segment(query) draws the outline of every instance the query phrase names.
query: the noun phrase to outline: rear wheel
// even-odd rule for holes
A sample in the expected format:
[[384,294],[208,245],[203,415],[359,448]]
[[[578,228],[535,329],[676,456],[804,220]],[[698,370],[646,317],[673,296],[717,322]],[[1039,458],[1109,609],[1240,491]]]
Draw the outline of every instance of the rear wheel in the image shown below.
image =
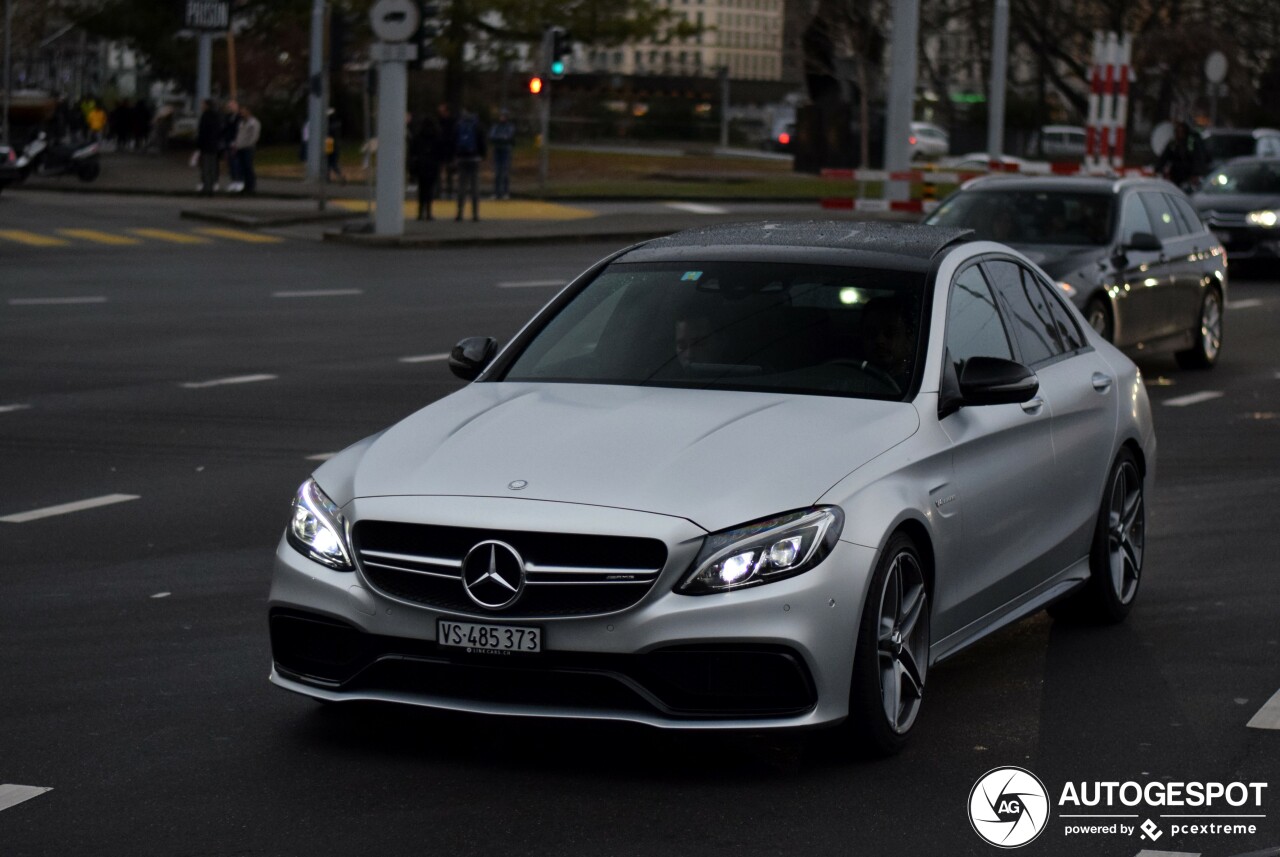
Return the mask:
[[1114,327],[1110,308],[1105,300],[1100,297],[1092,297],[1085,307],[1084,315],[1090,326],[1108,342],[1114,342]]
[[1134,604],[1141,581],[1145,549],[1145,497],[1143,480],[1133,453],[1125,448],[1118,456],[1111,470],[1097,520],[1090,555],[1090,577],[1086,586],[1069,599],[1053,606],[1050,611],[1055,617],[1076,619],[1104,624],[1113,624],[1124,620]]
[[1199,326],[1195,334],[1195,344],[1191,349],[1175,354],[1177,361],[1182,368],[1201,369],[1211,368],[1216,362],[1221,350],[1223,331],[1223,316],[1222,297],[1216,289],[1211,288],[1206,291],[1202,300],[1199,318]]
[[862,616],[852,678],[849,720],[845,726],[850,744],[862,754],[879,757],[897,753],[905,744],[920,711],[927,673],[930,638],[930,602],[925,584],[921,554],[911,538],[902,532],[892,536],[876,566]]
[[90,182],[96,179],[100,172],[100,163],[96,160],[89,160],[80,165],[77,171],[78,178],[82,181],[86,182]]

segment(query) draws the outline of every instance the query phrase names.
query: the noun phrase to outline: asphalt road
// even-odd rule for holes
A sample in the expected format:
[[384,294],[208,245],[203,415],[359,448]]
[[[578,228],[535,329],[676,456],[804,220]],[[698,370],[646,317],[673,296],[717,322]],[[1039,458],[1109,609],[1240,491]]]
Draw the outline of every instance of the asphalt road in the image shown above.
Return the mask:
[[[1057,818],[1025,854],[1133,856],[1142,850],[1229,856],[1280,845],[1280,731],[1245,727],[1280,687],[1280,529],[1275,505],[1280,494],[1280,282],[1273,275],[1233,280],[1224,358],[1213,372],[1181,372],[1166,357],[1143,361],[1158,424],[1160,474],[1150,501],[1147,570],[1138,606],[1123,626],[1098,629],[1053,622],[1044,613],[999,633],[931,673],[929,694],[911,746],[896,759],[871,764],[839,757],[821,735],[690,735],[626,726],[465,717],[381,708],[324,707],[269,686],[265,605],[271,561],[295,488],[323,456],[459,387],[439,357],[464,335],[510,336],[566,280],[612,248],[589,244],[392,251],[321,245],[301,229],[267,233],[270,244],[205,232],[175,218],[176,203],[24,193],[0,198],[0,766],[0,782],[53,789],[6,809],[0,784],[0,856],[29,855],[771,855],[992,855],[967,820],[969,789],[991,767],[1020,764],[1057,791],[1069,780],[1269,782],[1256,835],[1067,837]],[[27,521],[21,513],[114,495],[136,498]],[[85,228],[139,239],[117,247],[60,231]],[[8,229],[66,241],[42,246],[3,238]],[[131,230],[163,230],[200,241],[192,243]]]

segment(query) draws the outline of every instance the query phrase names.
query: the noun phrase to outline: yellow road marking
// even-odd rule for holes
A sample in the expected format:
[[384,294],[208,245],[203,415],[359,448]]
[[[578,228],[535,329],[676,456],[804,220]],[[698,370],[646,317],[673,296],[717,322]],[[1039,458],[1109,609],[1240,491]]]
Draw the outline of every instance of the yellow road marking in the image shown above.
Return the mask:
[[[532,200],[487,200],[482,198],[479,205],[481,220],[511,220],[556,221],[583,219],[595,216],[591,211],[562,204]],[[452,220],[457,211],[455,198],[436,200],[431,211],[437,219]],[[349,199],[337,199],[332,201],[333,206],[352,211],[363,212],[370,208],[367,200]],[[417,201],[411,200],[404,203],[405,218],[411,220],[417,216]],[[471,216],[471,208],[468,200],[465,213],[468,222]]]
[[33,246],[47,247],[52,246],[66,246],[69,242],[62,239],[22,230],[0,230],[0,238]]
[[264,235],[246,231],[227,228],[211,227],[194,230],[200,233],[206,235],[251,243],[265,244],[270,243],[282,243],[284,239],[274,236]]
[[207,244],[212,243],[209,239],[187,233],[151,228],[136,228],[129,231],[142,237],[180,244]]
[[138,240],[130,237],[89,229],[59,229],[58,232],[63,235],[96,243],[115,246],[136,245],[142,243]]

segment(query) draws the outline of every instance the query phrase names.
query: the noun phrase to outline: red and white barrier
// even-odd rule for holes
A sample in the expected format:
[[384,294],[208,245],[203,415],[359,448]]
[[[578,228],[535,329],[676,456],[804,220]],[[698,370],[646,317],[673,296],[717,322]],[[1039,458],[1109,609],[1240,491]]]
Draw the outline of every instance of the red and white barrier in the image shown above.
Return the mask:
[[1109,167],[1120,170],[1124,161],[1128,104],[1128,90],[1131,77],[1132,38],[1127,34],[1107,33],[1095,32],[1093,60],[1090,73],[1090,90],[1086,131],[1086,168],[1091,171],[1101,170]]

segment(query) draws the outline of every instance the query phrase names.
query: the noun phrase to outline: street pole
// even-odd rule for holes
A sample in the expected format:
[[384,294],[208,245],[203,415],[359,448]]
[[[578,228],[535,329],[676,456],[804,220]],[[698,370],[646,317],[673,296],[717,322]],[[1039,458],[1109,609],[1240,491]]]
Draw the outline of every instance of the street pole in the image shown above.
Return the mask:
[[376,188],[375,235],[403,235],[404,229],[405,128],[404,119],[407,106],[407,64],[403,61],[380,61],[378,65],[378,97],[377,128],[378,148],[376,165],[377,179]]
[[226,35],[229,97],[234,100],[238,98],[238,91],[237,68],[234,31],[229,28]]
[[311,19],[311,31],[309,65],[308,131],[307,154],[307,178],[312,181],[321,181],[324,173],[324,144],[327,134],[324,112],[324,92],[325,86],[324,63],[324,40],[325,0],[313,0]]
[[213,33],[206,31],[200,31],[198,38],[198,59],[196,95],[197,101],[197,114],[203,107],[203,103],[211,97],[211,74]]
[[720,66],[717,71],[718,76],[720,80],[721,96],[720,125],[720,148],[727,148],[729,143],[729,120],[728,115],[730,104],[730,86],[728,66]]
[[4,0],[4,20],[5,28],[3,64],[4,88],[2,138],[6,145],[10,145],[10,113],[12,69],[11,40],[12,18],[12,0]]
[[542,75],[544,83],[539,97],[540,101],[539,167],[538,182],[540,195],[545,195],[549,170],[550,122],[552,90],[552,76],[550,72],[553,59],[552,54],[554,37],[552,29],[548,27],[544,32],[541,44],[541,60],[543,71]]
[[991,89],[988,100],[988,136],[987,147],[988,161],[999,162],[1003,153],[1004,122],[1007,66],[1008,62],[1009,8],[1009,0],[996,0],[993,25],[991,73]]
[[[890,171],[904,171],[910,167],[909,141],[916,84],[919,0],[894,0],[891,51],[891,63],[885,137],[885,168]],[[910,190],[908,182],[892,181],[888,183],[888,199],[906,199]]]

